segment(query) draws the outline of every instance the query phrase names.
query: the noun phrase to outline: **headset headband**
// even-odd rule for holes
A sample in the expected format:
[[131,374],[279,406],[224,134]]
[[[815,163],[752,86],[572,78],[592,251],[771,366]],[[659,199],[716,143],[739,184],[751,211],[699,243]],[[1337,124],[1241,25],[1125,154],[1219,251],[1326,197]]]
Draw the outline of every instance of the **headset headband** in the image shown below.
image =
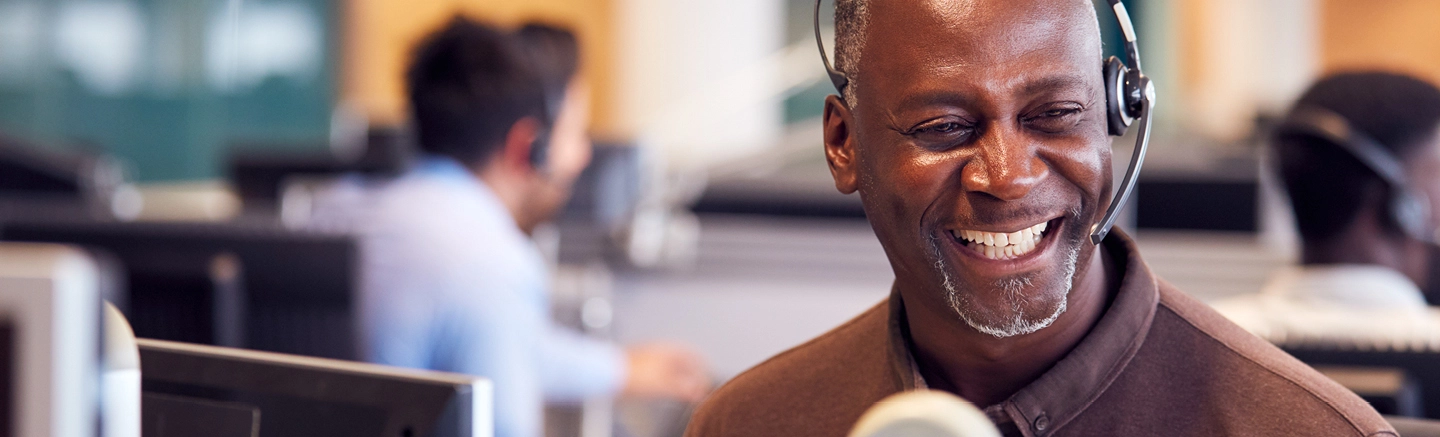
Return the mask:
[[1343,149],[1384,180],[1389,186],[1408,187],[1403,165],[1389,152],[1375,140],[1368,135],[1352,127],[1344,117],[1327,109],[1311,106],[1295,108],[1282,125],[1281,134],[1302,134],[1320,138]]
[[1138,38],[1125,5],[1119,0],[1108,0],[1124,36],[1124,51],[1133,69],[1123,75],[1125,83],[1123,87],[1116,87],[1120,96],[1107,96],[1107,99],[1117,99],[1120,106],[1118,113],[1109,115],[1132,119],[1138,114],[1141,122],[1134,149],[1119,191],[1116,194],[1102,219],[1091,228],[1090,237],[1092,244],[1100,244],[1112,228],[1120,210],[1128,201],[1138,181],[1138,174],[1143,164],[1150,140],[1152,117],[1156,92],[1153,84],[1143,71],[1137,42]]
[[1434,243],[1436,239],[1435,231],[1430,225],[1431,206],[1427,197],[1415,191],[1408,182],[1404,166],[1397,157],[1372,137],[1354,127],[1342,116],[1330,110],[1315,106],[1302,106],[1294,109],[1277,130],[1277,137],[1289,135],[1304,135],[1314,137],[1334,145],[1353,157],[1382,180],[1390,188],[1391,198],[1388,203],[1389,214],[1401,231],[1410,237],[1422,241]]
[[816,40],[824,66],[831,81],[836,90],[843,95],[844,88],[848,85],[849,79],[845,74],[834,67],[829,58],[823,42],[820,25],[821,0],[816,0],[814,10],[814,30]]

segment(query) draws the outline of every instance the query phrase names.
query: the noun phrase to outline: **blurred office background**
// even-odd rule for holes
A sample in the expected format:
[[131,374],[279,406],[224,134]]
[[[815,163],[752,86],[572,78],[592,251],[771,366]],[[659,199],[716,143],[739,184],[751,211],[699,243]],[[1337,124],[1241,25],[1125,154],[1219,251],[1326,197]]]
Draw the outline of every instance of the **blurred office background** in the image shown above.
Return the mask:
[[[255,316],[334,329],[344,325],[350,249],[343,232],[315,231],[308,192],[335,179],[361,174],[380,180],[404,167],[408,146],[402,73],[412,43],[457,12],[508,25],[536,19],[572,27],[582,39],[584,74],[595,90],[593,127],[600,151],[567,213],[539,236],[558,264],[557,317],[582,329],[623,342],[668,339],[692,343],[710,362],[721,380],[835,326],[886,297],[893,276],[855,198],[835,193],[820,150],[820,102],[831,91],[813,44],[809,0],[0,0],[0,160],[9,160],[0,212],[0,239],[66,239],[110,247],[120,265],[136,257],[124,248],[157,239],[230,241],[215,250],[185,246],[201,282],[248,290],[245,304],[201,322],[212,331],[199,341],[302,352],[326,339],[269,340]],[[1259,147],[1266,128],[1303,88],[1326,71],[1383,67],[1440,82],[1440,2],[1428,0],[1127,0],[1139,30],[1146,71],[1159,85],[1157,129],[1136,200],[1123,224],[1137,236],[1147,260],[1161,275],[1203,300],[1256,291],[1271,272],[1295,258],[1295,238],[1283,202],[1264,169]],[[632,435],[674,435],[683,423],[683,408],[590,404],[561,435],[611,433],[613,417]],[[289,268],[336,270],[334,306],[298,310],[273,302],[295,289],[265,250],[292,255]],[[328,238],[341,242],[312,252],[272,249],[301,240],[323,248]],[[1116,139],[1117,175],[1134,140]],[[1103,8],[1099,15],[1112,51],[1117,31]],[[205,301],[215,308],[235,296],[219,292]],[[259,275],[225,283],[237,270]],[[237,318],[249,320],[249,328],[225,324]],[[829,36],[829,3],[822,24]],[[132,298],[136,310],[150,298]]]

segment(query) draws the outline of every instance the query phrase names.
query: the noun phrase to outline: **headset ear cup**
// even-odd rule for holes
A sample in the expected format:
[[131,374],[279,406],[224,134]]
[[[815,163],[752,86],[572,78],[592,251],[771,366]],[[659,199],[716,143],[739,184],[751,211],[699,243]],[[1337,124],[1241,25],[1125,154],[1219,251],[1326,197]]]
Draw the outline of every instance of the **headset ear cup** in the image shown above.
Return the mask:
[[1423,241],[1431,241],[1433,237],[1429,231],[1430,208],[1428,203],[1416,193],[1406,190],[1396,194],[1391,200],[1391,215],[1395,222],[1407,236]]
[[1109,56],[1104,63],[1104,76],[1108,129],[1109,135],[1118,136],[1124,135],[1133,119],[1125,113],[1125,104],[1122,93],[1127,69],[1117,56]]
[[534,141],[532,141],[530,151],[530,162],[532,166],[537,169],[543,169],[547,166],[550,138],[549,128],[547,127],[538,133]]

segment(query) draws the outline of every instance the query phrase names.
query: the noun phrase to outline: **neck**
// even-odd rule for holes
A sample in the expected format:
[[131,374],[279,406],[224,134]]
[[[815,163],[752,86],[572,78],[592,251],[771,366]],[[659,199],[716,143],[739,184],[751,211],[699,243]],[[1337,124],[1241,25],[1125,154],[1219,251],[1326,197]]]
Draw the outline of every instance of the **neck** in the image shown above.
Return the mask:
[[922,293],[906,293],[901,288],[901,295],[905,301],[915,303],[904,306],[913,344],[912,353],[923,376],[931,387],[954,393],[982,407],[1000,403],[1037,379],[1073,349],[1086,335],[1103,314],[1108,304],[1110,291],[1118,287],[1119,274],[1114,271],[1112,259],[1097,245],[1088,260],[1076,274],[1075,282],[1068,296],[1067,310],[1050,326],[1034,333],[1005,338],[998,338],[978,331],[965,324],[938,298],[924,299]]
[[524,175],[517,174],[501,165],[493,164],[485,168],[472,171],[494,194],[514,219],[517,226],[527,235],[531,234],[533,230],[539,221],[525,213],[528,209],[526,205],[529,198],[523,179]]
[[1306,240],[1303,244],[1301,259],[1303,265],[1356,264],[1377,265],[1391,268],[1404,274],[1418,284],[1425,284],[1428,280],[1428,254],[1425,245],[1397,235],[1384,229],[1375,213],[1360,213],[1354,223],[1337,236],[1323,240]]

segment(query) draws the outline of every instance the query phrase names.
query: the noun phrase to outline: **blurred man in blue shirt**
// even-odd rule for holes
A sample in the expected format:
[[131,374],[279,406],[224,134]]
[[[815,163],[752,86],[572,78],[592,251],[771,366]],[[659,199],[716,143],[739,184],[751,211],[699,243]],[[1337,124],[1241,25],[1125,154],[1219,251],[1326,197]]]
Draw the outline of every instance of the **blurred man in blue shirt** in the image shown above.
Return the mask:
[[529,235],[536,225],[552,217],[568,199],[571,186],[591,157],[591,145],[586,137],[589,100],[587,87],[575,77],[578,54],[574,37],[566,31],[534,25],[512,35],[459,17],[419,45],[406,79],[422,157],[415,169],[378,191],[361,226],[365,259],[362,298],[362,336],[368,360],[380,363],[488,376],[494,383],[497,437],[540,437],[544,400],[570,400],[617,394],[697,400],[710,386],[703,364],[688,350],[671,345],[645,345],[623,349],[559,327],[549,319],[549,268]]

